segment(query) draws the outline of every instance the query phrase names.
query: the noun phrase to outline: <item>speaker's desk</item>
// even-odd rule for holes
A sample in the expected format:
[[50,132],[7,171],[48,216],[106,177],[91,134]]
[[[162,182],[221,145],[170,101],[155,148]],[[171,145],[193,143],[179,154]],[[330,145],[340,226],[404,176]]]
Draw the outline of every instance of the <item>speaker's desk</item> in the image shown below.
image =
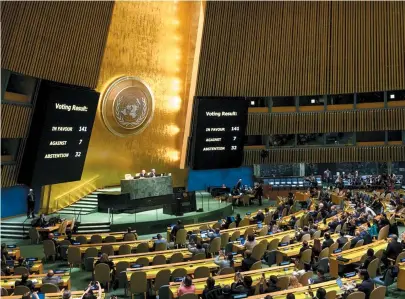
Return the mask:
[[161,177],[141,178],[137,179],[121,180],[121,193],[130,193],[130,200],[144,198],[161,196],[166,195],[173,194],[172,177],[170,176],[159,176]]

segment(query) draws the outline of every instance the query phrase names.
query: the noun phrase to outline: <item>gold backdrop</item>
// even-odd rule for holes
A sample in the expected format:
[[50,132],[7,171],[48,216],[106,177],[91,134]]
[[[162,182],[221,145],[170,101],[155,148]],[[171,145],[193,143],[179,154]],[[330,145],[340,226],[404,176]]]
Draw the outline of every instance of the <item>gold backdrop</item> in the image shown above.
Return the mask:
[[102,93],[113,80],[122,76],[137,76],[150,86],[155,98],[155,112],[151,123],[141,134],[129,136],[125,138],[114,136],[103,124],[99,109],[94,125],[81,181],[47,186],[43,190],[42,209],[47,212],[66,206],[97,187],[117,186],[126,173],[134,173],[155,168],[158,173],[164,172],[172,174],[174,186],[186,186],[187,171],[178,168],[182,142],[189,87],[194,54],[198,20],[201,2],[115,2],[115,5],[101,67],[97,90]]

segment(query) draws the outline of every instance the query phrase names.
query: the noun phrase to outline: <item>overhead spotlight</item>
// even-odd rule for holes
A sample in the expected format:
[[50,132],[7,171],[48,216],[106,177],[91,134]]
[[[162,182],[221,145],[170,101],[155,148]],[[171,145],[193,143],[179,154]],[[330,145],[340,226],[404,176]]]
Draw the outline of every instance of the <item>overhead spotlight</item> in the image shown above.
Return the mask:
[[253,106],[255,105],[255,101],[251,101],[250,103],[252,107]]
[[315,104],[316,100],[315,102],[315,99],[311,99],[311,104]]
[[390,97],[390,99],[395,99],[395,94],[391,94]]

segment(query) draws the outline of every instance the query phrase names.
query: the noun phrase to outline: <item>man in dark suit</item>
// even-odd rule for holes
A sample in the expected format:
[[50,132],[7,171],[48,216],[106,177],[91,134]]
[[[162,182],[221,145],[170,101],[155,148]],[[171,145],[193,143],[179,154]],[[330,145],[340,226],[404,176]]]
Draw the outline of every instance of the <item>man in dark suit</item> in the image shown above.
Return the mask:
[[331,221],[328,225],[330,229],[331,232],[333,233],[338,225],[339,225],[338,218],[336,217],[334,217],[332,223]]
[[301,258],[302,253],[306,250],[308,249],[312,249],[311,248],[309,245],[307,241],[303,241],[303,245],[300,249],[299,253],[298,258]]
[[252,252],[250,250],[246,250],[244,254],[244,260],[243,258],[241,267],[242,271],[249,271],[251,267],[257,260],[255,259],[251,256]]
[[388,244],[386,249],[382,258],[383,263],[388,267],[389,263],[389,262],[388,258],[394,260],[395,260],[402,251],[402,247],[401,243],[398,242],[398,238],[395,234],[391,237],[392,239],[389,244]]
[[366,271],[368,267],[371,262],[375,259],[376,259],[376,258],[374,254],[374,250],[371,248],[370,247],[367,251],[367,257],[363,264],[360,267],[360,269],[365,269]]
[[144,170],[143,169],[139,175],[140,178],[143,178],[147,177],[146,171]]
[[178,230],[183,229],[184,229],[184,225],[183,225],[181,220],[178,220],[176,225],[173,226],[171,233],[172,239],[174,240],[176,236]]
[[299,242],[300,242],[303,236],[307,234],[310,234],[308,226],[304,226],[302,231],[296,236],[296,240]]
[[370,279],[369,275],[367,271],[368,270],[361,270],[360,273],[360,277],[362,280],[362,282],[361,283],[356,285],[357,290],[366,294],[365,299],[369,299],[370,295],[374,288],[374,283],[372,279]]
[[27,196],[27,218],[30,218],[32,215],[32,218],[35,218],[34,210],[35,208],[35,196],[33,190],[34,189],[29,189],[29,192]]
[[348,242],[348,238],[346,237],[345,236],[344,232],[342,231],[340,232],[340,236],[337,240],[338,245],[339,244],[338,248],[342,248],[344,245],[345,244]]
[[258,200],[259,202],[259,206],[263,205],[262,204],[263,188],[262,184],[260,181],[256,187],[256,192],[255,196]]
[[23,273],[21,277],[21,280],[17,280],[15,283],[15,287],[20,286],[25,286],[29,288],[31,290],[33,290],[34,286],[31,280],[28,280],[29,276],[27,273]]
[[331,238],[329,233],[325,233],[324,236],[324,240],[322,244],[322,249],[329,248],[334,242],[332,238]]
[[351,244],[350,248],[354,248],[358,241],[362,240],[362,238],[360,236],[360,232],[358,231],[356,231],[355,236],[351,241]]
[[151,171],[148,176],[151,177],[156,177],[157,175],[156,171],[154,170],[156,169],[151,169]]

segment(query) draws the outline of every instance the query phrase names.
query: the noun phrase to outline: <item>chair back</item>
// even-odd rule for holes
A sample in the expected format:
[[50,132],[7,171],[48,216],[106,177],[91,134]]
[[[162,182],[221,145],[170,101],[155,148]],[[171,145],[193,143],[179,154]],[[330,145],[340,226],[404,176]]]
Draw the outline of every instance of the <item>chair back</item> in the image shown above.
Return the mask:
[[260,244],[255,245],[252,250],[252,254],[251,256],[258,261],[260,261],[262,258],[266,249],[265,244],[258,243]]
[[39,242],[40,236],[38,231],[35,227],[31,227],[29,230],[29,235],[31,242],[32,243],[38,244],[37,243]]
[[270,224],[272,215],[268,214],[270,215],[265,216],[264,220],[264,224],[266,225],[269,225]]
[[134,233],[126,233],[124,236],[124,241],[135,241],[136,239],[136,237]]
[[280,244],[281,243],[290,243],[291,238],[290,235],[285,235],[281,240]]
[[192,293],[189,293],[185,294],[179,297],[179,299],[198,299],[198,296],[196,294]]
[[369,298],[372,299],[378,299],[385,298],[386,290],[386,286],[378,286],[378,287],[374,289],[371,293]]
[[401,261],[401,259],[405,258],[405,251],[401,252],[397,257],[395,263],[396,266],[398,266],[398,265]]
[[359,262],[362,264],[364,263],[368,256],[366,252],[361,258]]
[[3,287],[1,287],[1,296],[8,296],[8,291]]
[[321,259],[329,256],[329,248],[324,248],[320,253],[318,258],[319,260]]
[[155,251],[162,251],[167,250],[167,243],[157,243],[159,244],[155,244]]
[[310,234],[306,234],[302,236],[301,241],[304,242],[302,241],[307,241],[311,240],[311,238]]
[[242,219],[239,223],[239,226],[237,227],[241,227],[248,226],[250,224],[250,220],[247,218]]
[[240,238],[240,231],[234,231],[231,236],[230,241],[233,242]]
[[102,236],[98,235],[92,235],[90,239],[90,243],[94,244],[98,244],[102,243]]
[[130,265],[129,261],[121,261],[116,264],[116,273],[118,274],[122,272],[125,272],[130,266]]
[[57,254],[56,253],[55,244],[51,241],[53,240],[44,240],[43,242],[45,258],[46,257],[52,256]]
[[75,264],[81,264],[81,252],[79,247],[76,247],[70,246],[67,251],[68,259],[68,263],[72,265]]
[[379,267],[379,260],[380,259],[376,258],[372,261],[371,261],[367,268],[367,272],[369,273],[370,278],[374,279],[377,275],[377,270]]
[[25,267],[21,267],[23,266],[14,268],[14,275],[16,275],[29,274],[29,270]]
[[171,290],[170,289],[170,285],[164,285],[160,287],[158,292],[159,294],[159,299],[173,299],[173,294]]
[[221,229],[221,223],[217,222],[212,225],[212,229],[215,229],[213,230],[217,229]]
[[312,249],[307,249],[302,252],[299,264],[299,268],[302,269],[304,269],[304,264],[309,264],[311,261],[312,253]]
[[42,285],[40,289],[41,293],[56,293],[60,292],[59,287],[53,284],[49,283],[46,283]]
[[322,269],[325,273],[328,273],[329,271],[329,258],[327,257],[320,259],[318,265],[318,269]]
[[131,254],[131,246],[127,244],[124,244],[120,246],[119,249],[118,254],[121,255]]
[[220,236],[221,238],[221,248],[225,248],[226,244],[228,244],[229,240],[229,233],[227,232],[223,233],[222,232]]
[[[140,271],[136,271],[132,273],[130,280],[130,293],[133,294],[146,293],[148,290],[148,284],[147,279],[146,272]],[[169,271],[169,276],[170,274],[170,270],[166,270]]]
[[262,268],[262,263],[260,260],[256,262],[251,266],[250,270],[258,270]]
[[235,273],[235,269],[231,267],[224,267],[226,268],[222,268],[218,273],[218,275],[222,275],[231,274]]
[[187,231],[184,229],[179,229],[176,234],[175,245],[185,245],[186,243]]
[[102,245],[101,249],[101,253],[104,253],[108,255],[109,256],[113,256],[114,254],[114,249],[112,245],[110,244],[105,244],[107,245]]
[[357,291],[352,293],[345,298],[349,299],[365,299],[365,297],[366,297],[364,292],[361,292]]
[[282,211],[281,217],[285,217],[286,216],[288,211],[287,212],[287,208],[284,208]]
[[247,239],[247,236],[250,235],[254,235],[255,232],[253,227],[250,227],[246,229],[244,233],[244,238]]
[[221,247],[221,238],[217,237],[211,241],[207,252],[212,254],[220,251]]
[[306,272],[299,278],[299,282],[304,286],[307,286],[308,284],[308,279],[312,278],[313,274],[313,272],[312,271],[308,271]]
[[195,279],[202,278],[206,278],[210,276],[210,269],[208,267],[204,266],[200,266],[195,269],[194,276]]
[[134,262],[137,264],[143,265],[144,267],[149,266],[149,259],[146,257],[140,257]]
[[337,291],[335,290],[331,290],[332,291],[328,291],[326,294],[326,295],[325,299],[336,299],[337,297]]
[[351,242],[349,241],[347,242],[346,242],[342,248],[342,252],[343,251],[350,249],[351,245]]
[[111,235],[107,236],[106,236],[104,240],[105,243],[113,243],[117,242],[116,239],[116,237]]
[[87,238],[84,236],[77,236],[76,239],[77,242],[81,244],[87,244]]
[[315,239],[319,239],[321,236],[321,231],[319,230],[314,233],[312,238]]
[[90,247],[86,249],[84,256],[85,258],[92,257],[98,257],[98,249],[95,247]]
[[201,260],[206,258],[206,254],[202,253],[199,253],[195,255],[190,259],[194,261],[198,260]]
[[388,238],[389,230],[389,225],[384,226],[379,232],[378,235],[378,240],[384,240]]
[[290,277],[288,276],[281,276],[283,277],[278,277],[278,282],[277,280],[276,286],[282,290],[286,290],[288,288],[290,281]]
[[333,252],[337,249],[338,249],[338,242],[337,244],[336,242],[332,244],[329,248],[329,253],[330,255],[334,253]]
[[278,247],[279,243],[279,239],[273,239],[269,242],[271,243],[268,243],[267,250],[276,250]]
[[146,241],[145,243],[139,243],[136,248],[136,252],[139,253],[145,253],[149,252],[149,245]]
[[230,223],[229,228],[228,226],[229,229],[236,228],[236,222],[231,222],[233,223]]
[[26,286],[18,285],[20,286],[15,287],[13,294],[16,295],[25,295],[23,294],[29,293],[31,292],[29,288]]
[[170,257],[170,263],[176,263],[183,262],[183,254],[179,252],[175,253]]
[[336,233],[340,233],[342,226],[340,223],[339,225],[336,226],[338,227],[336,227],[334,232]]
[[206,224],[204,224],[200,226],[199,229],[200,231],[204,231],[209,229],[209,226]]
[[174,281],[175,278],[184,277],[187,275],[187,270],[184,268],[176,268],[176,270],[175,268],[171,274],[171,281]]
[[362,246],[364,244],[364,240],[362,239],[356,242],[358,243],[355,244],[355,248],[358,247]]
[[[162,269],[157,273],[153,287],[153,289],[156,293],[160,288],[161,286],[165,285],[169,285],[170,281],[171,271],[168,269]],[[144,284],[147,285],[147,283]],[[140,282],[135,282],[138,283]]]
[[152,261],[152,265],[161,265],[166,264],[166,257],[164,255],[160,254],[155,256],[154,257]]
[[99,263],[101,264],[97,264],[94,269],[94,279],[95,281],[99,281],[101,283],[108,283],[110,280],[111,279],[110,274],[110,269],[108,265],[103,263]]
[[267,225],[263,227],[259,232],[259,236],[266,236],[268,233],[268,227]]

